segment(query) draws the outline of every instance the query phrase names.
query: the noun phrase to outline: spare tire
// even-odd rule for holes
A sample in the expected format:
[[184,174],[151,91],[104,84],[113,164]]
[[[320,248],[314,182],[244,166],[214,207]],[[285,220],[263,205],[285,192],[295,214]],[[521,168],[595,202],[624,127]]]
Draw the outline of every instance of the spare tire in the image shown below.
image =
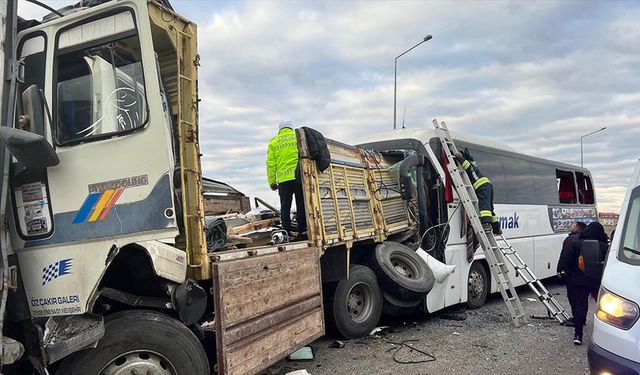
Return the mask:
[[405,246],[396,242],[388,241],[376,246],[374,256],[371,261],[372,268],[376,273],[380,286],[384,292],[397,299],[408,303],[421,301],[425,296],[434,286],[434,276],[432,271],[426,263],[416,252]]
[[406,318],[411,317],[417,314],[420,310],[421,305],[425,302],[423,299],[416,302],[408,302],[402,301],[384,292],[383,295],[383,299],[382,312],[385,316],[393,318]]

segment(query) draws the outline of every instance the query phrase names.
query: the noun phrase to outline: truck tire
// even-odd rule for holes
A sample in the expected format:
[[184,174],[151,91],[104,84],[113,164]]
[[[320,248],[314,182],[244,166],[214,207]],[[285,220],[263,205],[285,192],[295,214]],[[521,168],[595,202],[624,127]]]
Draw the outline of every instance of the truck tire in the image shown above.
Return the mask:
[[175,375],[181,374],[208,375],[210,371],[206,354],[202,346],[194,334],[177,320],[163,314],[150,311],[136,310],[115,313],[105,318],[105,335],[98,343],[96,349],[86,349],[66,358],[56,372],[57,375],[120,375],[137,373],[142,374]]
[[393,318],[405,318],[410,317],[416,315],[419,310],[422,303],[424,303],[424,300],[413,302],[408,303],[397,299],[393,297],[387,293],[383,292],[383,304],[382,311],[383,315]]
[[341,280],[334,284],[335,288],[328,291],[325,305],[328,328],[343,338],[352,339],[364,337],[374,329],[380,318],[382,309],[382,295],[375,276],[372,270],[365,266],[355,265],[349,269],[349,279]]
[[481,262],[476,261],[471,265],[468,278],[468,288],[467,307],[470,309],[477,309],[483,306],[487,297],[489,289],[489,279],[485,268]]
[[372,269],[375,271],[382,290],[399,300],[410,303],[422,301],[426,295],[433,287],[435,282],[433,273],[428,266],[416,252],[401,244],[392,241],[388,241],[376,246],[374,256],[371,260]]

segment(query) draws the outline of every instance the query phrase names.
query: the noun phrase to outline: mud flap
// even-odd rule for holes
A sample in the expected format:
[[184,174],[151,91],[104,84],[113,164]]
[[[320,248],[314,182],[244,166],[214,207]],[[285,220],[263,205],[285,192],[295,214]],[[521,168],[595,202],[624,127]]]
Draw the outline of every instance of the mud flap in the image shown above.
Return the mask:
[[309,248],[306,244],[295,243],[277,248],[272,247],[216,253],[212,261],[217,358],[217,370],[219,375],[233,375],[255,374],[324,334],[324,328],[320,266],[320,248]]

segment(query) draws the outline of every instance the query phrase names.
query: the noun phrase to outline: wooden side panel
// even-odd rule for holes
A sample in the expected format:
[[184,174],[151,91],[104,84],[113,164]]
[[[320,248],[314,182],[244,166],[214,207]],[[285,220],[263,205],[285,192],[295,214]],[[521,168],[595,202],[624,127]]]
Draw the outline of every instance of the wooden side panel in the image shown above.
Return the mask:
[[324,328],[319,257],[321,249],[306,247],[275,252],[255,250],[257,255],[225,260],[224,256],[212,262],[213,274],[215,317],[218,365],[218,374],[235,375],[255,374],[281,359],[290,353],[318,338],[324,334]]

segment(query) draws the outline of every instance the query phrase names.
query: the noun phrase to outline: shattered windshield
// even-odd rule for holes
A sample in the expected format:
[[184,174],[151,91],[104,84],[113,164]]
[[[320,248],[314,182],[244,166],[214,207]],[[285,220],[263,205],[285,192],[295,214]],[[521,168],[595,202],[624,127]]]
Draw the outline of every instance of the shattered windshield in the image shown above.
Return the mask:
[[624,226],[624,231],[622,239],[622,247],[620,251],[620,259],[629,263],[638,264],[640,265],[640,187],[637,187],[632,194]]
[[61,145],[76,141],[83,141],[98,136],[116,134],[129,131],[140,127],[146,122],[147,112],[143,74],[138,40],[136,36],[82,49],[76,49],[58,56],[56,100],[57,106],[56,142]]

